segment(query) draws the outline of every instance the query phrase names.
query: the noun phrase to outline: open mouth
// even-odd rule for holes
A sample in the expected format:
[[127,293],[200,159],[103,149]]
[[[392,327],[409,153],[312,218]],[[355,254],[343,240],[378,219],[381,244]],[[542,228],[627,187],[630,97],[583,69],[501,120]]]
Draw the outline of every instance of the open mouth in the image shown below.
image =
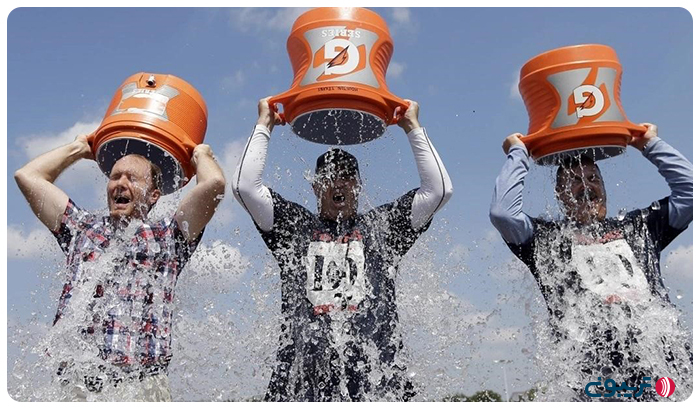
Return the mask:
[[345,195],[342,193],[338,192],[333,195],[333,201],[336,203],[341,203],[345,202]]
[[124,205],[129,204],[131,201],[131,199],[125,196],[119,195],[121,196],[117,196],[114,200],[115,204]]

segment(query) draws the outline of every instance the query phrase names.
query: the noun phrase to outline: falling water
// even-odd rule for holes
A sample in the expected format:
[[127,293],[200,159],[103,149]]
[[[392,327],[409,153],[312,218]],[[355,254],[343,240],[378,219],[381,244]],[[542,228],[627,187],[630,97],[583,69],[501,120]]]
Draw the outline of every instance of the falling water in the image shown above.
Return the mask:
[[[398,318],[397,332],[405,345],[396,358],[415,388],[417,401],[438,401],[456,393],[471,393],[489,386],[489,377],[515,391],[513,384],[538,385],[538,400],[564,401],[577,397],[574,390],[595,379],[580,370],[588,363],[583,356],[599,343],[591,342],[590,326],[611,328],[611,335],[623,341],[633,332],[638,366],[653,367],[654,376],[670,376],[678,387],[671,399],[680,401],[689,395],[692,366],[684,350],[690,335],[679,322],[679,311],[656,297],[639,298],[626,307],[620,304],[600,305],[591,297],[567,293],[562,302],[567,317],[559,324],[568,337],[561,339],[553,336],[547,308],[528,270],[518,261],[508,261],[510,254],[490,250],[503,247],[498,237],[480,238],[467,244],[463,255],[453,237],[473,213],[459,219],[445,219],[439,212],[430,228],[401,260],[396,278]],[[168,376],[174,401],[233,401],[258,400],[264,395],[274,366],[280,333],[280,270],[242,210],[231,223],[222,221],[217,212],[204,239],[180,277],[176,288],[173,324],[173,355]],[[111,259],[118,259],[119,245],[115,245],[93,265],[82,287],[76,287],[70,310],[54,328],[50,326],[64,272],[56,262],[46,260],[43,284],[35,291],[35,304],[47,304],[27,320],[10,322],[7,340],[16,351],[8,362],[8,392],[19,401],[54,401],[66,398],[69,390],[56,377],[57,368],[63,361],[71,361],[74,372],[98,373],[102,364],[94,344],[82,338],[75,328],[91,321],[92,284],[115,277]],[[381,185],[376,196],[362,195],[361,212],[414,187],[396,181],[415,168],[409,160],[404,169],[397,153],[395,174],[365,174],[365,184]],[[302,172],[267,164],[274,188],[282,190],[304,176]],[[136,394],[130,384],[106,389],[100,399],[131,401]],[[172,214],[183,193],[178,192],[156,206],[154,218]],[[343,344],[349,335],[341,323],[333,329],[336,344]],[[408,147],[396,137],[383,136],[394,152]],[[492,298],[481,303],[465,299],[465,289]],[[315,204],[300,193],[289,197],[315,211]],[[490,267],[476,269],[467,265],[475,255]],[[293,150],[305,141],[290,137],[283,141]],[[379,381],[382,374],[380,364],[369,375],[370,381]],[[378,350],[365,349],[371,360],[378,360]],[[225,231],[223,238],[209,236],[215,230]],[[624,381],[624,373],[612,372],[611,377]],[[671,364],[664,358],[670,351],[676,358]],[[299,152],[284,152],[287,157],[303,157]],[[296,165],[311,167],[303,158]],[[369,398],[386,399],[385,395],[374,395]],[[650,210],[659,210],[658,202]]]

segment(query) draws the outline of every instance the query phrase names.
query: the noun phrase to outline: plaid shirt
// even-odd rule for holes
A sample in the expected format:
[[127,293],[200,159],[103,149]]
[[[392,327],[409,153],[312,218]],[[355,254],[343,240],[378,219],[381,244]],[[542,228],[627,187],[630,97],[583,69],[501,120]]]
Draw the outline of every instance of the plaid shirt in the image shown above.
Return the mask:
[[[59,229],[53,232],[67,258],[67,274],[54,323],[58,322],[65,313],[88,313],[93,323],[79,329],[88,339],[92,337],[100,350],[102,358],[126,369],[137,367],[167,367],[171,357],[171,330],[173,311],[172,301],[177,278],[201,239],[202,233],[191,242],[187,242],[175,219],[164,219],[154,223],[143,222],[132,234],[116,231],[109,217],[99,217],[77,207],[73,201],[69,200]],[[76,286],[93,293],[88,304],[85,310],[71,310],[70,300]]]

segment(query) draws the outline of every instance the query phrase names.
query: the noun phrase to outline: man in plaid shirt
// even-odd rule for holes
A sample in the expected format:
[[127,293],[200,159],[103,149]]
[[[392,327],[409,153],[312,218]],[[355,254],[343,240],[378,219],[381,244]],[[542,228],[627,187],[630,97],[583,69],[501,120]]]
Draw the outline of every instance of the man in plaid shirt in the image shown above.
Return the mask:
[[[147,400],[171,400],[166,374],[172,352],[170,347],[174,289],[179,274],[195,249],[224,192],[225,178],[208,145],[199,145],[194,149],[191,161],[197,173],[197,185],[187,193],[172,217],[155,221],[146,217],[161,196],[162,180],[160,169],[143,156],[132,154],[124,156],[113,165],[107,185],[109,216],[100,216],[81,209],[53,183],[62,172],[79,159],[95,159],[85,136],[78,136],[75,141],[37,157],[15,173],[16,182],[39,220],[51,230],[67,257],[67,274],[54,322],[55,338],[62,339],[68,347],[48,351],[60,362],[59,377],[67,400],[99,400],[122,399]],[[96,357],[86,361],[85,354]]]

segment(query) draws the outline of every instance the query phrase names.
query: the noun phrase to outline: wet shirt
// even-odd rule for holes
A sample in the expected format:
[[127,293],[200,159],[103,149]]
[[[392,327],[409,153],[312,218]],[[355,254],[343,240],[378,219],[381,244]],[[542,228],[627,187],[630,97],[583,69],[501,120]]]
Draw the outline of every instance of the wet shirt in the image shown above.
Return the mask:
[[[396,332],[398,320],[395,295],[395,277],[399,261],[429,226],[430,221],[418,230],[413,229],[409,220],[415,189],[396,200],[341,223],[324,220],[297,204],[284,199],[271,190],[274,206],[274,226],[269,232],[259,231],[278,263],[281,271],[283,324],[277,365],[274,370],[266,400],[361,400],[371,393],[374,397],[385,395],[384,399],[401,399],[409,392],[395,357],[402,344]],[[369,382],[370,373],[374,373],[375,381]]]
[[[643,376],[653,376],[652,369],[636,365],[641,356],[635,345],[639,331],[634,322],[641,314],[633,315],[632,308],[646,308],[654,298],[662,300],[662,307],[672,307],[661,276],[659,264],[661,251],[683,231],[669,225],[668,197],[646,208],[629,212],[621,219],[605,219],[595,231],[585,231],[574,226],[533,218],[534,236],[522,245],[507,243],[512,252],[527,265],[534,277],[545,300],[556,339],[575,339],[583,345],[583,354],[579,363],[585,378],[595,378],[601,375],[627,379],[637,385]],[[617,310],[623,322],[606,321],[604,317],[613,315]],[[588,323],[583,322],[587,315],[592,320]]]
[[[70,199],[59,227],[54,234],[67,258],[67,273],[54,324],[66,324],[66,319],[78,325],[81,338],[96,344],[102,358],[127,370],[136,367],[167,367],[171,357],[171,332],[174,289],[180,273],[201,239],[202,233],[188,244],[175,218],[139,224],[132,232],[116,231],[108,217],[100,217],[78,208]],[[75,303],[76,292],[83,295],[85,305]]]
[[668,220],[668,198],[664,198],[649,207],[627,213],[621,220],[609,218],[604,220],[597,231],[579,232],[567,228],[564,223],[547,221],[537,218],[532,218],[535,231],[533,237],[522,245],[507,243],[512,252],[527,265],[535,278],[547,304],[550,314],[556,318],[561,318],[562,308],[558,307],[564,296],[564,291],[572,291],[577,294],[584,292],[592,293],[603,303],[638,303],[653,295],[669,302],[668,296],[661,277],[659,263],[661,251],[677,236],[683,231],[670,226]]

